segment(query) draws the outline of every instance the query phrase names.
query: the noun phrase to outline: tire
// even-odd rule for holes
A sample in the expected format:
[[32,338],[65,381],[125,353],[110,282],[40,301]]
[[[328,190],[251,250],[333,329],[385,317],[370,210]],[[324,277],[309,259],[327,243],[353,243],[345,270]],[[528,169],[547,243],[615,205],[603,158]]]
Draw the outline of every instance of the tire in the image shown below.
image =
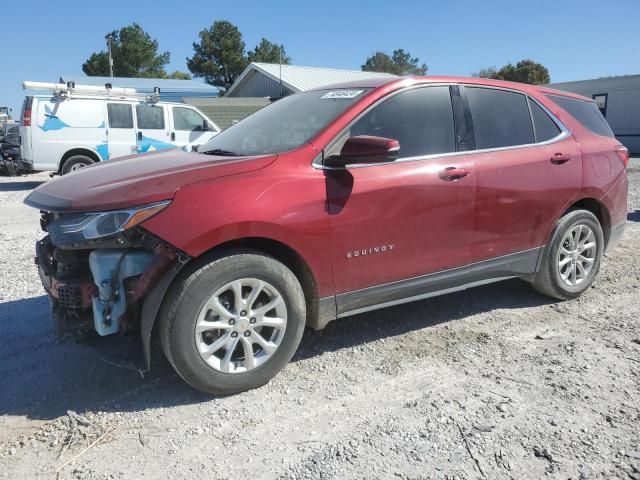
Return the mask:
[[[194,388],[210,394],[227,395],[259,387],[266,383],[285,367],[297,349],[304,330],[306,319],[305,298],[299,282],[293,273],[282,263],[260,252],[249,250],[229,250],[196,262],[177,277],[164,301],[160,314],[159,332],[163,350],[169,362],[180,376]],[[240,298],[247,297],[240,301],[250,302],[259,282],[264,283],[260,295],[251,306],[238,312],[235,291],[229,284],[236,285],[243,282]],[[228,325],[224,329],[196,330],[205,322]],[[285,327],[272,328],[268,326],[260,327],[261,323],[283,319],[286,323]],[[274,309],[265,311],[262,318],[258,312],[274,302],[279,295],[281,300]],[[230,337],[235,333],[237,341],[227,359],[227,345],[235,340]],[[226,342],[210,355],[200,351],[212,349],[222,341]],[[246,346],[260,336],[264,349],[256,342]],[[223,312],[233,315],[234,325],[230,327],[231,321]],[[250,348],[255,354],[248,354],[246,348]],[[270,350],[278,343],[274,351],[267,351],[267,345]],[[214,296],[222,288],[223,293]]]
[[76,155],[67,159],[64,163],[61,170],[61,174],[64,175],[85,167],[95,163],[95,161],[89,157],[84,155]]
[[[591,286],[598,272],[603,254],[604,240],[602,229],[597,217],[589,211],[583,210],[574,210],[569,212],[557,221],[549,243],[544,251],[540,269],[535,278],[533,285],[536,290],[545,295],[562,300],[575,299]],[[595,242],[594,246],[586,250],[581,254],[577,253],[581,248],[591,245],[591,239]],[[577,244],[573,243],[573,238],[578,238]],[[592,263],[583,260],[593,258]],[[575,268],[575,276],[571,272]],[[582,267],[582,273],[580,268],[578,262]]]

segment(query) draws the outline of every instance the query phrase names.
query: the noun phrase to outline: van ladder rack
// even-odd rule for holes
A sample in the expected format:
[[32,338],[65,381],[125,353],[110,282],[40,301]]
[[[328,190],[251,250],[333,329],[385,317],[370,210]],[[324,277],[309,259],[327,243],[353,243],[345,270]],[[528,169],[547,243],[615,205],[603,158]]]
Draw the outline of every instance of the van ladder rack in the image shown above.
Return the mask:
[[151,102],[157,102],[159,99],[160,91],[160,87],[154,87],[153,93],[138,93],[134,88],[114,87],[108,82],[104,86],[84,85],[79,85],[74,82],[59,83],[24,81],[22,82],[23,89],[40,90],[51,90],[54,96],[64,99],[69,99],[75,96],[87,96],[96,95],[96,96],[139,99],[144,99]]

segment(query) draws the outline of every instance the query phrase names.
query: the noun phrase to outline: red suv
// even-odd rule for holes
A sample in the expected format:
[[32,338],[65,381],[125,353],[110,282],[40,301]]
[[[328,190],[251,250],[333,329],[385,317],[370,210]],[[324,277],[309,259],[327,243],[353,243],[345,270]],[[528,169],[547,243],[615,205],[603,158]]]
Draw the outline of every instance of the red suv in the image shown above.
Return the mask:
[[628,151],[617,141],[592,99],[541,87],[471,78],[431,77],[364,81],[284,97],[219,134],[197,152],[165,151],[100,163],[38,187],[24,202],[42,211],[42,227],[49,234],[37,244],[37,261],[42,281],[50,297],[57,331],[91,335],[120,335],[123,344],[133,345],[147,369],[154,337],[180,376],[197,389],[213,393],[230,393],[261,386],[282,369],[296,351],[305,325],[318,330],[335,318],[515,277],[524,278],[540,292],[558,299],[575,299],[592,284],[604,252],[619,240],[626,224]]

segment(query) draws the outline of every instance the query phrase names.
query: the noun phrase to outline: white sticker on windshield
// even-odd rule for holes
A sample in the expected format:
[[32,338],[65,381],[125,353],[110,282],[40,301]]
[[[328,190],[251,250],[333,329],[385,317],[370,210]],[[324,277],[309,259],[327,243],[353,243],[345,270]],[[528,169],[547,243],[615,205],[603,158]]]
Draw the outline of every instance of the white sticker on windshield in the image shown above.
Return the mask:
[[319,98],[324,99],[351,99],[356,97],[364,91],[362,90],[338,90],[336,91],[332,91],[327,93]]

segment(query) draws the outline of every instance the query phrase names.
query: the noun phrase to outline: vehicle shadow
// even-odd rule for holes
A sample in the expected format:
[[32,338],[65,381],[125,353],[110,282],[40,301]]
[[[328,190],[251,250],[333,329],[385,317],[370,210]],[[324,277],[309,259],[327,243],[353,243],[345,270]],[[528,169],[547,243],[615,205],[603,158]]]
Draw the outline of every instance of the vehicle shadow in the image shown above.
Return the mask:
[[628,213],[627,218],[628,221],[639,222],[640,222],[640,210],[636,210],[632,212],[630,212]]
[[22,191],[31,190],[41,185],[45,181],[21,181],[17,182],[12,182],[0,183],[0,192]]
[[94,349],[67,339],[57,339],[53,332],[48,299],[44,296],[0,303],[0,402],[0,429],[2,429],[2,416],[22,416],[32,419],[52,419],[66,414],[67,409],[79,412],[90,410],[113,411],[140,411],[150,408],[205,402],[212,398],[186,386],[175,373],[162,365],[143,380],[137,371],[121,367],[105,362]]
[[324,330],[316,332],[308,330],[303,337],[301,345],[293,360],[298,361],[312,357],[322,352],[332,351],[364,344],[381,339],[402,335],[410,332],[435,326],[439,324],[464,318],[472,315],[497,309],[516,309],[555,303],[558,301],[537,293],[527,282],[516,279],[487,285],[449,294],[360,314],[330,322]]
[[[201,403],[211,400],[211,396],[197,392],[187,385],[165,364],[155,369],[143,380],[137,372],[115,366],[100,359],[91,348],[66,340],[57,340],[52,332],[48,301],[45,296],[0,303],[0,386],[0,415],[24,416],[33,419],[53,419],[65,414],[67,410],[135,411],[152,408]],[[322,353],[365,344],[379,339],[397,336],[475,314],[496,309],[533,307],[554,302],[533,291],[529,285],[519,280],[512,280],[456,293],[361,314],[332,322],[323,331],[317,332],[307,329],[293,361],[298,362]]]

